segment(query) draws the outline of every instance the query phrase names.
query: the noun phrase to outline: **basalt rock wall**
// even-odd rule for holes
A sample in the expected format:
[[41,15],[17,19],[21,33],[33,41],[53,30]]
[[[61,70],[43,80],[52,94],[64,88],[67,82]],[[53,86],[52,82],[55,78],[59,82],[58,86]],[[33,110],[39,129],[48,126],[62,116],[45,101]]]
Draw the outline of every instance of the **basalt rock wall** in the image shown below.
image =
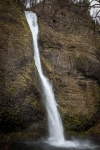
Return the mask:
[[[41,98],[39,88],[39,81],[38,83],[39,78],[37,72],[37,70],[35,66],[33,57],[32,38],[31,33],[26,20],[25,17],[24,11],[22,11],[22,8],[19,2],[11,0],[2,0],[4,1],[0,1],[0,89],[0,131],[0,135],[6,133],[6,134],[11,133],[24,131],[28,132],[28,128],[31,128],[33,136],[35,136],[40,133],[43,132],[44,126],[43,124],[42,126],[44,115],[44,108],[42,108],[41,102]],[[3,140],[2,136],[0,139]]]
[[[72,131],[85,132],[89,135],[90,134],[99,138],[100,138],[100,123],[99,119],[100,113],[100,54],[99,56],[100,48],[100,35],[93,30],[93,22],[91,18],[90,20],[82,18],[77,14],[67,7],[61,7],[52,5],[50,1],[47,1],[42,8],[36,10],[39,17],[40,35],[40,39],[39,39],[41,51],[41,58],[44,68],[45,72],[50,78],[53,85],[56,99],[58,103],[59,110],[60,110],[64,126],[65,131]],[[100,25],[99,28],[100,30]]]

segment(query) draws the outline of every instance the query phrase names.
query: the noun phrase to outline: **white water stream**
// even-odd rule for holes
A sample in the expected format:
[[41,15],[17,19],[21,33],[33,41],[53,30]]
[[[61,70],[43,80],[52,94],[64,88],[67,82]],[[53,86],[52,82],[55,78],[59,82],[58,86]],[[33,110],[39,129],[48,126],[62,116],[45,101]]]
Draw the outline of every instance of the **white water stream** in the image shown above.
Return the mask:
[[59,113],[57,109],[57,104],[55,100],[54,94],[52,88],[52,87],[49,81],[43,74],[43,73],[41,65],[39,52],[38,43],[38,31],[39,31],[38,29],[37,18],[36,14],[31,12],[32,11],[25,11],[25,14],[30,28],[32,33],[33,38],[34,54],[35,63],[41,80],[43,91],[45,99],[45,105],[47,113],[48,124],[49,136],[48,141],[52,143],[52,142],[62,144],[60,143],[64,143],[64,136],[62,123]]

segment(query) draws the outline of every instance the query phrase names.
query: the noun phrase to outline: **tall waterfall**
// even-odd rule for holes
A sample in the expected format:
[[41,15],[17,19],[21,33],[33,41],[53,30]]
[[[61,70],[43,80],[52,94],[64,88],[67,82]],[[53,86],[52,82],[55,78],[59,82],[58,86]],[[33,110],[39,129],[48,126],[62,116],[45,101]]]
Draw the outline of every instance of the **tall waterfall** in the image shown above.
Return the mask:
[[26,18],[32,33],[33,38],[34,54],[35,63],[40,77],[43,91],[45,99],[45,105],[47,113],[48,125],[49,136],[47,142],[53,145],[63,147],[78,148],[78,149],[82,148],[83,149],[90,148],[88,149],[93,148],[93,144],[92,146],[89,142],[85,141],[78,142],[77,140],[67,141],[65,140],[64,136],[62,122],[59,113],[57,109],[57,105],[52,88],[52,87],[48,79],[43,75],[43,71],[42,70],[40,58],[38,44],[38,29],[37,18],[36,14],[31,12],[32,11],[25,11]]
[[34,54],[34,58],[37,69],[40,77],[42,86],[45,99],[44,102],[45,100],[45,105],[47,113],[48,127],[49,134],[48,141],[48,142],[52,143],[56,143],[60,144],[64,143],[65,139],[64,141],[64,136],[62,123],[59,113],[57,109],[57,105],[54,95],[52,87],[48,79],[44,76],[41,65],[39,50],[38,45],[38,34],[39,30],[38,29],[37,18],[36,14],[30,11],[25,11],[26,18],[32,33],[33,38]]

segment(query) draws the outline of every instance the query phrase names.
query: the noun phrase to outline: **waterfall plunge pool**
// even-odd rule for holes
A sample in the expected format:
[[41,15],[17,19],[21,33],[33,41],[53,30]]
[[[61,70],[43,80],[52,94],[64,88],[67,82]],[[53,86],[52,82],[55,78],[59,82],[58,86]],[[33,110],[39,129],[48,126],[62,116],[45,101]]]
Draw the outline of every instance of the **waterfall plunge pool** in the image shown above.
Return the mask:
[[33,142],[29,141],[20,143],[15,143],[11,144],[7,150],[100,150],[100,143],[96,141],[81,140],[77,139],[79,140],[66,141],[66,143],[64,145],[56,146],[50,144],[42,140],[43,141],[31,141]]

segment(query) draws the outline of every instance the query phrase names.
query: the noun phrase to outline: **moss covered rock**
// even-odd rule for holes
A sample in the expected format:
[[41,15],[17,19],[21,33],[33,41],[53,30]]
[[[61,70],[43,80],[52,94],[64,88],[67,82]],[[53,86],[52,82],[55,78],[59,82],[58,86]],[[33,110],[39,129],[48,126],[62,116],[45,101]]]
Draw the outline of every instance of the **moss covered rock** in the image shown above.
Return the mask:
[[[43,67],[45,74],[49,77],[52,84],[53,84],[55,95],[61,115],[64,126],[65,132],[70,131],[87,132],[88,135],[92,135],[100,137],[100,123],[99,119],[100,113],[100,64],[99,47],[100,45],[96,46],[92,29],[88,26],[90,22],[86,24],[84,19],[80,20],[76,14],[71,11],[67,8],[63,8],[55,7],[55,5],[52,6],[51,1],[47,0],[44,5],[40,4],[35,10],[37,12],[39,19],[40,36],[39,41],[41,53],[41,59]],[[45,127],[44,123],[45,121],[44,109],[41,104],[41,92],[40,83],[36,68],[34,64],[32,46],[32,40],[30,31],[23,12],[22,11],[18,1],[9,0],[5,0],[0,2],[0,30],[1,34],[0,41],[1,41],[0,46],[1,55],[0,56],[1,63],[0,74],[0,82],[1,86],[0,95],[0,132],[5,133],[14,132],[6,136],[2,134],[1,139],[13,139],[17,131],[16,139],[29,139],[29,135],[31,138],[42,135]],[[100,38],[98,34],[96,34],[97,38],[97,43],[100,43]],[[31,131],[31,133],[27,133],[27,131]],[[23,130],[25,132],[18,132]]]
[[[0,132],[3,133],[7,133],[23,131],[29,128],[29,127],[33,125],[33,127],[32,132],[35,133],[35,131],[43,132],[44,127],[42,125],[43,121],[44,113],[43,109],[41,105],[41,98],[39,90],[37,87],[37,84],[39,88],[37,72],[37,70],[34,64],[33,55],[32,44],[32,40],[31,33],[26,20],[25,17],[24,12],[22,12],[21,7],[17,1],[10,0],[3,0],[5,1],[0,1],[0,87],[1,85],[0,94]],[[40,126],[37,124],[41,124]]]
[[[77,17],[76,15],[68,10],[63,8],[59,8],[57,12],[54,14],[52,7],[54,7],[49,5],[48,10],[46,9],[48,4],[49,3],[45,3],[43,15],[42,13],[39,17],[40,35],[41,53],[41,57],[42,63],[44,67],[45,72],[50,78],[54,88],[55,95],[62,118],[65,130],[66,131],[73,131],[84,132],[86,131],[95,125],[100,115],[100,59],[97,54],[97,48],[94,41],[93,34],[93,30],[89,31],[89,27],[88,29],[85,25],[84,20],[79,21],[83,23],[78,26]],[[97,33],[96,37],[99,45],[100,38]],[[77,22],[77,25],[73,24]],[[100,135],[98,131],[99,137]],[[74,21],[73,19],[74,16]]]

